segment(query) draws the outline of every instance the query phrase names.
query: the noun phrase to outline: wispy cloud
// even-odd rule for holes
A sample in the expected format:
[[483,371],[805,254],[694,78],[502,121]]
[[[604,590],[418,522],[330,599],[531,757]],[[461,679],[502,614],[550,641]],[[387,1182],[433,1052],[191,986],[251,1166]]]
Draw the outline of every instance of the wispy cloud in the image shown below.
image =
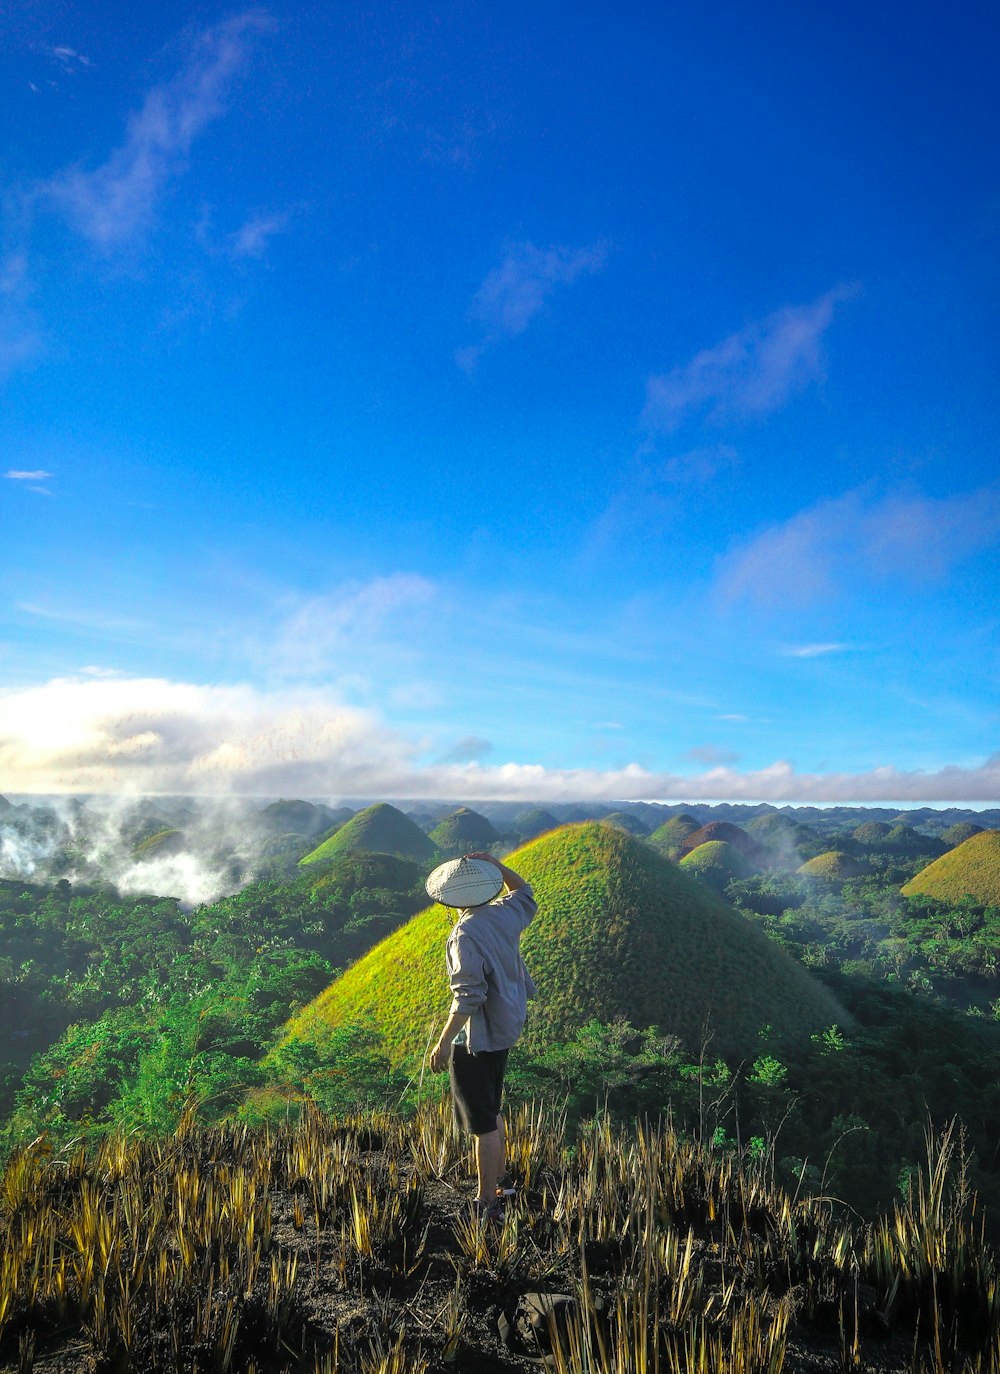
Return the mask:
[[140,110],[129,119],[125,141],[102,166],[89,171],[77,166],[58,174],[41,188],[41,197],[57,207],[86,239],[106,253],[128,244],[153,224],[158,204],[171,182],[181,174],[195,138],[224,113],[232,82],[245,61],[249,37],[267,25],[265,12],[253,9],[204,31],[198,38],[186,66],[170,81],[154,88],[147,95]]
[[42,348],[42,333],[28,303],[30,291],[27,254],[23,251],[7,253],[0,261],[0,380],[36,356]]
[[287,230],[291,219],[290,212],[253,215],[231,236],[228,247],[230,256],[235,260],[250,259],[261,259],[265,254],[271,239]]
[[709,744],[689,748],[682,757],[687,761],[708,767],[732,764],[738,760],[739,755],[733,751],[721,749],[714,745]]
[[34,470],[17,470],[11,469],[4,474],[6,479],[17,481],[39,482],[52,478],[53,474],[48,471],[40,469]]
[[58,45],[50,48],[50,55],[66,72],[74,72],[80,69],[93,68],[93,63],[89,57],[66,45]]
[[682,497],[693,489],[708,486],[737,465],[737,453],[731,446],[721,444],[701,447],[663,459],[651,459],[645,451],[638,453],[625,468],[618,484],[606,506],[594,521],[585,540],[583,552],[585,557],[599,555],[619,543],[622,538],[657,529],[682,510]]
[[831,643],[814,643],[785,646],[778,650],[784,656],[800,658],[811,658],[849,651],[855,647],[850,644],[846,643],[829,642]]
[[941,578],[955,563],[1000,540],[1000,486],[992,486],[939,499],[901,491],[878,497],[867,491],[854,491],[817,504],[765,529],[719,560],[715,590],[723,602],[749,601],[764,606],[803,606],[832,597],[861,578],[897,578],[916,582]]
[[202,685],[158,679],[102,678],[58,678],[37,687],[0,692],[0,774],[11,791],[405,797],[434,796],[458,799],[565,800],[595,798],[663,798],[798,801],[1000,801],[1000,753],[973,767],[947,764],[933,771],[906,770],[887,765],[862,773],[799,773],[787,760],[744,773],[719,763],[693,774],[654,772],[633,763],[613,770],[548,768],[533,762],[484,763],[478,760],[421,764],[419,745],[369,712],[346,707],[326,690],[265,692],[246,685]]
[[470,318],[484,327],[484,335],[478,344],[458,350],[456,361],[464,370],[471,370],[488,347],[499,340],[522,334],[541,311],[557,286],[571,284],[584,275],[595,273],[605,266],[607,246],[601,241],[576,249],[557,246],[542,249],[529,242],[515,244],[508,251],[502,263],[488,274],[474,297],[469,313]]
[[853,294],[853,288],[838,287],[806,305],[784,308],[730,336],[670,372],[649,377],[642,420],[650,431],[672,431],[692,414],[705,413],[713,421],[764,415],[779,408],[795,393],[824,374],[822,339],[834,316],[836,304]]
[[318,673],[333,668],[348,670],[356,657],[359,646],[369,647],[390,629],[401,630],[403,621],[413,631],[415,614],[434,599],[438,590],[432,582],[416,574],[393,574],[362,584],[353,583],[307,601],[288,616],[276,641],[268,650],[269,661],[290,673]]

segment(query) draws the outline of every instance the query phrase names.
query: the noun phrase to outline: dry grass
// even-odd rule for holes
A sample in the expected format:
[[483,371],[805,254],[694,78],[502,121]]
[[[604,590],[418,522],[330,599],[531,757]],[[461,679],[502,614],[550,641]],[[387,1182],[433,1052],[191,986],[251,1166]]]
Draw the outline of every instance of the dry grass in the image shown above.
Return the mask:
[[[191,1117],[166,1141],[119,1136],[53,1157],[42,1140],[12,1157],[0,1182],[0,1368],[5,1370],[184,1371],[322,1371],[326,1374],[427,1374],[448,1369],[527,1370],[541,1353],[558,1374],[772,1374],[810,1368],[1000,1374],[1000,1286],[997,1263],[966,1181],[961,1137],[952,1129],[928,1141],[928,1170],[892,1215],[869,1227],[851,1224],[827,1199],[790,1197],[775,1186],[764,1166],[684,1139],[667,1123],[619,1131],[602,1118],[568,1151],[557,1115],[526,1107],[508,1122],[512,1159],[522,1187],[502,1226],[467,1218],[462,1209],[471,1195],[468,1156],[439,1103],[409,1121],[385,1115],[332,1120],[312,1111],[282,1128],[199,1130]],[[518,1320],[519,1304],[534,1291],[547,1318],[529,1330]],[[496,1310],[507,1313],[513,1337],[501,1344]]]

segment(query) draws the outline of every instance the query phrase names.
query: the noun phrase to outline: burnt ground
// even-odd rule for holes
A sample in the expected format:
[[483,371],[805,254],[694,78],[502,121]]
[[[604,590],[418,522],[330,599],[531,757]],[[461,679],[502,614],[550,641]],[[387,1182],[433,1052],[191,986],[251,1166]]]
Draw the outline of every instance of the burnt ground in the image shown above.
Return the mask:
[[[32,1203],[8,1193],[2,1238],[10,1255],[30,1216],[50,1217],[57,1246],[73,1257],[71,1221],[98,1178],[106,1211],[127,1194],[118,1249],[95,1230],[96,1270],[105,1269],[103,1317],[70,1281],[64,1299],[43,1284],[29,1302],[23,1273],[0,1334],[0,1370],[49,1374],[125,1374],[129,1371],[238,1371],[243,1374],[306,1370],[334,1374],[510,1374],[544,1369],[638,1371],[614,1318],[621,1302],[632,1303],[651,1358],[658,1328],[662,1371],[691,1370],[684,1340],[721,1343],[698,1370],[815,1374],[852,1369],[891,1374],[934,1368],[930,1345],[915,1339],[915,1314],[848,1271],[790,1260],[771,1244],[775,1221],[766,1207],[742,1208],[740,1237],[730,1211],[714,1211],[691,1185],[678,1214],[653,1220],[593,1200],[612,1193],[599,1149],[569,1165],[559,1162],[559,1142],[536,1139],[519,1153],[527,1166],[503,1227],[467,1219],[474,1188],[465,1148],[438,1135],[436,1160],[407,1146],[403,1127],[396,1138],[312,1123],[315,1174],[306,1167],[307,1151],[293,1158],[294,1131],[247,1155],[222,1133],[187,1138],[174,1148],[139,1156],[113,1180],[102,1163],[39,1167]],[[203,1217],[221,1216],[217,1233],[184,1257],[182,1195],[197,1172]],[[234,1159],[258,1163],[265,1185],[234,1231]],[[583,1330],[622,1362],[552,1358],[554,1331],[568,1348]],[[735,1316],[751,1309],[765,1335],[736,1362]],[[767,1351],[766,1330],[783,1314],[789,1319],[783,1363],[778,1339]],[[142,1243],[147,1257],[145,1276],[130,1284],[125,1276]],[[650,1236],[674,1237],[650,1271]],[[203,1218],[194,1207],[192,1236]]]

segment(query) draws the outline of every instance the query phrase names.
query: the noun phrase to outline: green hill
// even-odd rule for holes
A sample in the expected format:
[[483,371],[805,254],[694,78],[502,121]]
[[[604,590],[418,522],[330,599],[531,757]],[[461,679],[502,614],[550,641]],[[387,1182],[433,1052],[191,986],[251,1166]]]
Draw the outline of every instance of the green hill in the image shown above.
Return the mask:
[[[778,1034],[797,1037],[847,1018],[831,994],[757,927],[724,904],[714,893],[623,831],[597,823],[563,827],[520,848],[508,862],[532,883],[541,910],[521,941],[523,954],[540,992],[529,1014],[528,1042],[537,1046],[561,1043],[594,1017],[607,1023],[622,1015],[640,1027],[655,1025],[697,1050],[707,1019],[713,1032],[712,1053],[756,1054],[760,1027],[770,1023]],[[322,1050],[332,1029],[358,1023],[378,1027],[393,1061],[420,1060],[430,1037],[438,1034],[449,1004],[443,950],[453,914],[436,904],[420,913],[354,965],[288,1023],[286,1044],[299,1042]]]
[[823,879],[827,881],[842,882],[859,875],[863,867],[850,855],[838,850],[828,850],[803,863],[797,871],[804,876]]
[[537,808],[533,808],[519,813],[511,823],[509,828],[511,832],[523,841],[527,841],[558,827],[559,823],[550,812]]
[[907,825],[901,823],[891,828],[881,842],[881,846],[885,851],[901,857],[914,858],[922,856],[938,856],[944,852],[945,846],[938,837],[924,835]]
[[639,818],[631,813],[622,811],[614,811],[601,818],[603,824],[615,826],[636,837],[646,837],[649,833],[649,829]]
[[684,841],[681,848],[682,855],[688,854],[701,845],[711,842],[725,842],[741,852],[752,864],[759,868],[765,867],[769,861],[767,851],[758,843],[756,839],[739,826],[723,821],[714,821],[706,824],[690,834]]
[[465,807],[460,807],[441,820],[429,833],[429,838],[443,854],[465,853],[477,849],[484,849],[501,838],[498,832],[489,820],[477,812]]
[[680,867],[687,873],[699,880],[708,884],[721,894],[730,880],[747,878],[759,869],[739,850],[727,841],[716,840],[703,843],[680,859]]
[[980,905],[1000,905],[1000,830],[983,830],[971,837],[924,868],[900,890],[906,896],[925,895],[944,901],[957,901],[969,895]]
[[390,854],[419,861],[432,862],[437,852],[429,837],[411,820],[396,808],[387,803],[378,803],[359,812],[338,829],[336,833],[299,861],[304,864],[326,861],[348,852],[365,852]]
[[954,848],[973,836],[983,832],[984,827],[971,822],[957,822],[944,830],[940,836],[941,841],[950,848]]
[[270,804],[259,813],[256,822],[259,828],[271,834],[297,834],[307,837],[318,836],[349,820],[355,814],[351,808],[343,807],[336,809],[299,800],[281,800]]
[[851,833],[854,840],[863,845],[869,847],[877,845],[889,835],[894,828],[887,823],[880,821],[867,821],[856,827]]
[[701,823],[690,814],[682,812],[672,817],[657,828],[648,838],[648,842],[660,853],[671,859],[678,858],[685,840],[701,827]]
[[746,824],[746,831],[762,842],[766,842],[776,835],[786,835],[794,832],[796,828],[796,823],[792,818],[781,812],[773,811],[755,817]]
[[132,856],[135,861],[142,862],[168,857],[183,852],[186,846],[186,838],[183,832],[175,829],[163,829],[134,845],[132,851]]

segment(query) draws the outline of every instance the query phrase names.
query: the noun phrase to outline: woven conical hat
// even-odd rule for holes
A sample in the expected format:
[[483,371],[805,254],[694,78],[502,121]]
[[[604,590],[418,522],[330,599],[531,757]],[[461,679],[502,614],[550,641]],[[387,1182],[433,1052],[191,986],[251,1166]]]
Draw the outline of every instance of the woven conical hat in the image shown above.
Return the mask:
[[503,878],[498,868],[488,861],[470,858],[460,858],[445,862],[433,871],[426,880],[426,891],[433,900],[447,906],[461,908],[477,906],[490,901],[497,896],[503,885]]

